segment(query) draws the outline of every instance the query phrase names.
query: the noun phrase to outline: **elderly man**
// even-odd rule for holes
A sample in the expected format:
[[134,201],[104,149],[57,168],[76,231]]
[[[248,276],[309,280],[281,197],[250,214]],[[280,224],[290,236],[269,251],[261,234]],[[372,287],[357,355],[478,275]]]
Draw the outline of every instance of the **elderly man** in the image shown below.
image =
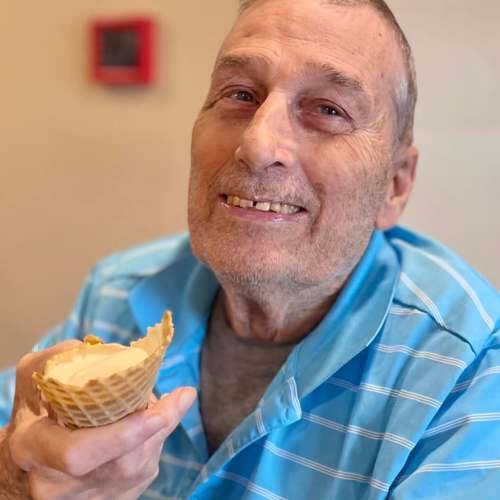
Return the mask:
[[[196,499],[324,499],[497,498],[500,481],[500,403],[495,386],[500,372],[499,294],[445,247],[395,226],[413,188],[417,158],[412,133],[416,88],[411,49],[384,0],[255,0],[242,3],[240,15],[218,54],[208,96],[193,129],[188,235],[163,240],[107,258],[93,270],[68,321],[38,344],[38,352],[24,357],[17,368],[14,408],[10,408],[15,374],[2,374],[0,481],[0,498],[73,499],[191,498]],[[163,365],[156,388],[157,395],[170,393],[148,408],[107,427],[70,431],[55,423],[46,412],[31,381],[31,374],[53,353],[69,347],[90,329],[108,340],[125,341],[139,336],[169,308],[175,313],[176,337]]]

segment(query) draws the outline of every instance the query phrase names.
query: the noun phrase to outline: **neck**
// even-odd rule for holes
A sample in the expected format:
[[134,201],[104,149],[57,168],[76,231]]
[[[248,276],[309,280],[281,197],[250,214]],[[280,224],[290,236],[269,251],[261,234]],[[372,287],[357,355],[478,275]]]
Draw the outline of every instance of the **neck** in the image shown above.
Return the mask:
[[284,344],[289,343],[296,343],[309,334],[322,319],[330,309],[341,287],[340,285],[332,286],[328,289],[318,290],[307,289],[302,291],[292,290],[288,292],[280,287],[267,287],[263,285],[249,289],[238,284],[221,280],[222,291],[218,298],[222,303],[227,324],[236,335],[243,339],[256,342]]

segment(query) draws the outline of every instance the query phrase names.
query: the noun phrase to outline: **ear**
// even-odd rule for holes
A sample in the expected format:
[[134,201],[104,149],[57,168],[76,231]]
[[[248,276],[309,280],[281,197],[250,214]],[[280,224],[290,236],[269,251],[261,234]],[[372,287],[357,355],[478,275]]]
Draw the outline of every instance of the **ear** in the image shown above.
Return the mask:
[[415,181],[418,158],[418,150],[412,145],[399,154],[393,168],[392,177],[389,184],[386,198],[376,218],[376,228],[382,230],[386,230],[396,225],[399,219],[403,213],[413,188]]

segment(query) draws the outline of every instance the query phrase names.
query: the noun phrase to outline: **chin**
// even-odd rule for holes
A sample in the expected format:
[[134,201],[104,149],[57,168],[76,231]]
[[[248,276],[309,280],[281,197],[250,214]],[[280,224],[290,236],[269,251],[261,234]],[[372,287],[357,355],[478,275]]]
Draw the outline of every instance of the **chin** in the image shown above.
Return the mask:
[[249,293],[254,294],[267,289],[274,290],[278,287],[295,288],[303,289],[305,287],[312,286],[325,279],[325,273],[318,273],[320,266],[309,264],[308,259],[280,248],[274,249],[257,244],[241,245],[241,242],[231,242],[224,238],[210,239],[198,238],[195,234],[192,238],[192,245],[193,251],[197,258],[213,270],[221,284],[232,284]]

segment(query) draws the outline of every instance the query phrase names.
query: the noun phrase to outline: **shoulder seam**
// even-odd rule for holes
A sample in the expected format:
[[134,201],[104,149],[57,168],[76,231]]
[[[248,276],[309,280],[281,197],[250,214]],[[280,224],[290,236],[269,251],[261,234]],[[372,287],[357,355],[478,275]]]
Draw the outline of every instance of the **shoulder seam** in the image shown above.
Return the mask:
[[495,325],[493,319],[486,310],[475,291],[467,281],[460,273],[444,260],[437,256],[419,248],[405,241],[395,237],[392,242],[416,252],[435,263],[437,265],[447,273],[458,283],[475,306],[481,317],[492,333]]
[[[441,331],[446,332],[458,338],[467,344],[475,356],[479,355],[476,350],[473,346],[469,340],[459,333],[449,328],[445,324],[440,324],[437,320],[429,311],[414,304],[408,304],[404,302],[399,299],[395,298],[393,302],[394,303],[400,306],[402,306],[410,310],[416,310],[420,312],[433,321],[434,323]],[[395,316],[401,316],[401,314],[395,314]]]

